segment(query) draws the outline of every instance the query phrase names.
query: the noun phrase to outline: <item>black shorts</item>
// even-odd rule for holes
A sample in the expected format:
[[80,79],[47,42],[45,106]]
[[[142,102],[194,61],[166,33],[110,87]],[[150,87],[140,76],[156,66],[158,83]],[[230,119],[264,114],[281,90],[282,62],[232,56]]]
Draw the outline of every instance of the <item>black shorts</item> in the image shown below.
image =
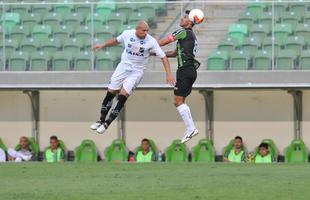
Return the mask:
[[183,67],[179,67],[177,71],[176,76],[177,81],[174,90],[174,95],[177,96],[187,97],[191,92],[192,90],[192,86],[194,83],[197,77],[197,73],[196,69],[192,66],[181,66]]

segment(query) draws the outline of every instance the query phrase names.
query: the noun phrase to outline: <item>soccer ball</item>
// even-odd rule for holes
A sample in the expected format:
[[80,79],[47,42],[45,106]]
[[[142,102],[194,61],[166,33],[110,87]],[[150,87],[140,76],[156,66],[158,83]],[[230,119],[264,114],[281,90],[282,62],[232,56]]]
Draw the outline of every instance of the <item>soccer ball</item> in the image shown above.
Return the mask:
[[204,18],[204,13],[199,9],[192,9],[189,14],[189,19],[195,24],[199,24],[203,22]]

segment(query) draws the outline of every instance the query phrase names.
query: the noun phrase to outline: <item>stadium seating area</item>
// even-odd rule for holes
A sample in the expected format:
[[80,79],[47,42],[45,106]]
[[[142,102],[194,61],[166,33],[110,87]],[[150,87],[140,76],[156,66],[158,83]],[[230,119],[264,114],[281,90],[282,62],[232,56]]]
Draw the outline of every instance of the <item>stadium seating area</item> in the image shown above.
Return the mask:
[[[189,151],[185,144],[182,144],[180,140],[176,140],[172,141],[171,145],[167,147],[164,154],[159,158],[158,156],[159,150],[153,140],[149,140],[151,150],[156,153],[156,161],[177,162],[201,162],[210,163],[222,160],[216,160],[217,155],[213,146],[213,142],[206,139],[201,139],[196,146],[195,146]],[[67,150],[64,142],[60,140],[59,146],[65,153],[66,161],[85,162],[96,162],[101,160],[95,144],[92,140],[84,139],[74,152]],[[294,139],[285,150],[284,161],[287,163],[308,163],[308,149],[303,141],[298,139]],[[107,147],[104,152],[104,162],[113,162],[117,161],[122,162],[127,162],[129,159],[130,153],[124,141],[119,139],[115,139],[110,146]],[[276,145],[271,139],[265,139],[260,142],[263,143],[268,143],[271,155],[278,161],[279,155]],[[39,161],[41,161],[43,152],[40,152],[39,146],[31,136],[29,139],[30,147]],[[231,140],[227,146],[223,150],[223,155],[232,150],[234,144],[234,140]],[[0,148],[7,152],[7,147],[0,137]],[[139,145],[132,153],[135,153],[142,149]],[[20,146],[16,144],[15,150],[19,150]],[[258,148],[256,148],[252,151],[257,154]],[[246,146],[242,149],[246,151]],[[44,149],[50,148],[48,147]]]
[[310,69],[310,7],[310,3],[302,0],[294,3],[275,3],[273,8],[270,3],[258,2],[248,4],[245,10],[240,14],[237,23],[229,25],[227,37],[222,39],[219,44],[217,49],[208,55],[207,66],[207,70],[217,70],[221,71],[228,70],[269,70],[273,69],[280,70],[306,70]]
[[[3,4],[4,8],[0,8],[1,21],[0,32],[0,51],[3,56],[0,56],[0,63],[2,67],[4,63],[7,71],[64,71],[71,70],[82,71],[95,69],[96,70],[112,70],[115,66],[120,58],[122,50],[122,46],[112,47],[104,51],[94,54],[90,51],[92,43],[97,43],[116,36],[125,30],[135,28],[136,22],[142,19],[147,20],[152,27],[156,26],[156,16],[165,14],[165,3],[159,3],[151,4],[154,0],[149,0],[149,3],[142,3],[134,4],[135,0],[126,1],[126,3],[120,4],[113,0],[90,1],[84,0],[56,0],[44,1],[38,0],[26,1],[8,0],[4,3],[12,3],[17,2],[20,4]],[[22,4],[31,2],[36,4]]]

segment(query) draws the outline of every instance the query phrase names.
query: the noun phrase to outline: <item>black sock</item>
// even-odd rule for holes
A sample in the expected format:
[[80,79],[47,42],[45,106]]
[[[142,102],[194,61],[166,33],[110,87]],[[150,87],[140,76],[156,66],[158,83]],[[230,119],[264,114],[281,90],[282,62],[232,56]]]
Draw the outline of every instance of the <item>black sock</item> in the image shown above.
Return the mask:
[[100,121],[104,122],[109,111],[112,106],[113,100],[115,96],[115,95],[108,91],[102,103],[101,112]]
[[125,103],[127,99],[127,97],[123,95],[118,95],[117,102],[114,108],[113,108],[111,113],[109,117],[105,122],[105,123],[108,127],[116,118],[120,112],[122,108],[123,108]]

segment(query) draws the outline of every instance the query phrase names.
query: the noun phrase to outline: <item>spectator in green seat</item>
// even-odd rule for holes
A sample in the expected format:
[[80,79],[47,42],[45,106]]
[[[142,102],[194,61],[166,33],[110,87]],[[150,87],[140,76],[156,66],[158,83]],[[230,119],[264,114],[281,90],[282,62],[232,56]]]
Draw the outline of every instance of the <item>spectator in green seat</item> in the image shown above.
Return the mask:
[[243,141],[241,137],[240,136],[236,136],[234,139],[234,144],[233,148],[229,151],[225,152],[225,154],[223,160],[224,162],[228,162],[239,163],[244,162],[246,158],[246,154],[243,147]]
[[270,163],[274,162],[274,159],[269,151],[269,147],[267,143],[261,143],[259,146],[259,150],[255,157],[255,163]]
[[59,141],[57,137],[58,136],[51,136],[50,139],[50,145],[46,150],[44,155],[47,162],[60,162],[64,161],[64,153],[63,149],[59,146]]
[[142,150],[137,151],[136,162],[151,162],[155,160],[154,157],[155,157],[155,153],[151,150],[150,145],[150,143],[148,139],[143,139],[141,143]]
[[6,156],[5,152],[1,147],[0,149],[0,162],[6,162]]
[[19,162],[26,161],[34,161],[35,159],[35,157],[30,147],[30,144],[28,138],[24,136],[22,136],[19,141],[20,149],[17,151],[13,149],[8,149],[8,154],[10,162],[11,161]]

